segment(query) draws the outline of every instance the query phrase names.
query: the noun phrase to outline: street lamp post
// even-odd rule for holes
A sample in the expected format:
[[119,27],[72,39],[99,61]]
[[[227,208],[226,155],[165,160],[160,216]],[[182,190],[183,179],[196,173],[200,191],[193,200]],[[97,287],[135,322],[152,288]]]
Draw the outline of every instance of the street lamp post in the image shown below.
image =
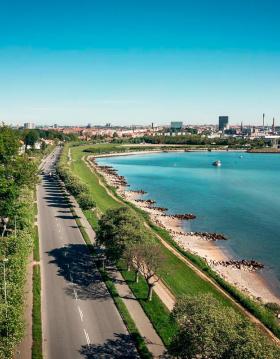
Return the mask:
[[1,237],[3,238],[5,234],[7,227],[8,221],[9,223],[9,218],[7,217],[1,217],[1,221],[3,224],[3,229]]

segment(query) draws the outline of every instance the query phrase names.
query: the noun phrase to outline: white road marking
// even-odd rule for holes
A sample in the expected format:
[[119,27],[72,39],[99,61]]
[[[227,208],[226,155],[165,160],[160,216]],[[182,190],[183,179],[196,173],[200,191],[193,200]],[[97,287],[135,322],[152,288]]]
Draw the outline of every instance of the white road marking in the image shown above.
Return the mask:
[[78,307],[79,312],[81,320],[82,322],[83,320],[83,313],[79,306]]
[[90,341],[87,331],[84,329],[83,328],[86,339],[88,347],[90,345]]

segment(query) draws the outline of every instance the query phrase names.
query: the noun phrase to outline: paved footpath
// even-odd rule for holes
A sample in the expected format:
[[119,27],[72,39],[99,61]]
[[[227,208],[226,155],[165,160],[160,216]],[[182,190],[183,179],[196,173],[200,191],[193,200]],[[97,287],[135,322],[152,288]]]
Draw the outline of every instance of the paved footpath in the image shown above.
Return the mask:
[[[152,354],[154,358],[159,358],[164,356],[166,349],[161,339],[156,332],[147,316],[139,303],[135,298],[128,285],[127,285],[120,272],[114,268],[109,268],[108,270],[109,274],[114,281],[115,286],[119,294],[127,308],[139,331],[141,335],[144,339],[149,350]],[[95,233],[86,218],[73,196],[70,196],[70,200],[76,213],[80,220],[82,225],[93,243],[95,242]],[[170,300],[169,303],[170,306]]]

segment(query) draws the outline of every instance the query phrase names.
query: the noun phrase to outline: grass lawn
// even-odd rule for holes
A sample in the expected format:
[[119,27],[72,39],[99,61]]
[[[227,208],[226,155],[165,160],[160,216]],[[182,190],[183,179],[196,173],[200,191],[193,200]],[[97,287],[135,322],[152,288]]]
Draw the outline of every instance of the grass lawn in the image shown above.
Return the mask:
[[115,208],[120,207],[120,204],[118,203],[112,198],[108,195],[105,189],[99,183],[99,178],[90,171],[90,170],[81,159],[87,153],[81,152],[87,147],[85,146],[81,147],[75,147],[71,148],[72,159],[71,166],[73,172],[79,176],[85,182],[90,186],[90,190],[99,210],[103,213],[110,208]]
[[40,262],[39,245],[39,240],[38,227],[36,224],[34,227],[33,245],[33,257],[34,261]]

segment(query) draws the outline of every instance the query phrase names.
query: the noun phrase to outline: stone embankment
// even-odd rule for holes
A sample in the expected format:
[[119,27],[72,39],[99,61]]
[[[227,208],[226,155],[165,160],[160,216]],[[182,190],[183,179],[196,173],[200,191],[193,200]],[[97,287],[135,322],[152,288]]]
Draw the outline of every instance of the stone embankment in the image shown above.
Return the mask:
[[156,201],[149,199],[144,200],[142,199],[137,199],[134,201],[141,203],[147,204],[148,206],[152,205],[156,203]]
[[203,238],[207,240],[215,241],[220,240],[227,240],[227,238],[222,234],[217,233],[201,232],[189,232],[188,234],[191,236],[198,236]]
[[261,263],[254,260],[248,260],[242,259],[244,260],[236,260],[216,261],[212,261],[212,264],[216,265],[220,265],[224,267],[232,267],[238,269],[253,271],[255,271],[260,270],[264,268],[264,265]]

